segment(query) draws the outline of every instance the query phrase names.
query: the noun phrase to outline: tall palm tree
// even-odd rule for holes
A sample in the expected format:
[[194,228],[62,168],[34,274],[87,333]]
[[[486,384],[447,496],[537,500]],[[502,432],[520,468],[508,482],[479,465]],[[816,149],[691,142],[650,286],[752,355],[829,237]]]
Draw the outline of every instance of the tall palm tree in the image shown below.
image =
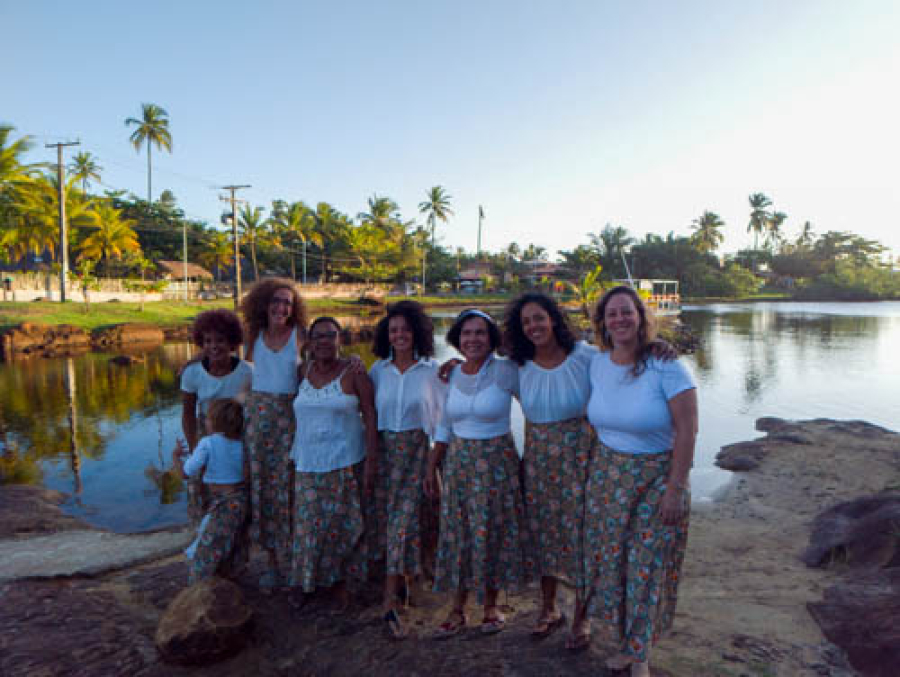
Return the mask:
[[320,238],[320,247],[322,247],[322,275],[324,283],[330,281],[331,267],[333,257],[335,250],[346,244],[351,225],[350,219],[326,202],[319,202],[314,213],[315,231]]
[[[431,249],[434,250],[435,246],[435,233],[436,221],[440,220],[446,223],[449,217],[454,214],[451,205],[452,196],[448,194],[442,186],[436,185],[427,191],[426,200],[419,204],[419,209],[420,213],[425,214],[430,227],[431,235]],[[423,253],[423,277],[422,281],[423,293],[425,286],[425,256]]]
[[82,151],[73,156],[72,160],[69,165],[69,170],[74,178],[81,181],[83,191],[86,195],[90,179],[100,181],[103,169],[98,163],[95,157],[88,151]]
[[129,254],[140,252],[140,246],[137,235],[133,229],[135,222],[123,218],[121,212],[107,202],[102,202],[94,208],[97,219],[98,228],[85,239],[80,246],[79,260],[98,260],[103,262],[105,272],[109,277],[110,259],[120,259]]
[[360,212],[357,217],[363,225],[372,225],[386,232],[390,232],[397,221],[399,221],[398,205],[391,199],[387,197],[380,197],[375,194],[367,200],[368,212]]
[[23,164],[23,157],[33,146],[33,142],[30,136],[24,136],[12,142],[11,137],[14,127],[7,125],[0,125],[0,193],[22,182],[27,182],[43,164]]
[[257,256],[257,242],[264,225],[263,212],[265,208],[259,207],[251,207],[246,203],[240,211],[238,223],[242,231],[242,240],[249,241],[252,262],[254,273],[254,281],[259,281],[259,274]]
[[762,193],[754,193],[749,196],[749,203],[751,208],[750,219],[748,224],[747,231],[754,233],[754,249],[758,249],[758,240],[759,236],[766,232],[768,221],[770,217],[770,213],[766,210],[772,206],[772,202],[767,196]]
[[307,249],[309,242],[321,246],[323,239],[317,228],[317,224],[315,216],[304,202],[300,201],[289,203],[276,199],[273,203],[272,217],[270,221],[279,232],[281,239],[287,241],[291,256],[291,264],[292,278],[296,281],[295,250],[294,245],[298,240],[302,245],[302,278],[304,285],[306,282],[307,260]]
[[801,249],[806,249],[810,247],[814,240],[814,236],[811,223],[806,221],[796,241],[796,246]]
[[697,249],[702,253],[707,253],[715,251],[724,241],[724,236],[720,229],[725,225],[724,221],[716,214],[709,211],[705,211],[700,218],[694,220],[690,227],[695,231],[691,238]]
[[172,138],[169,128],[168,113],[158,105],[150,103],[142,103],[142,114],[140,119],[130,117],[125,120],[125,126],[135,126],[135,130],[131,133],[130,140],[136,151],[140,151],[141,145],[146,143],[147,149],[148,171],[148,204],[152,204],[152,175],[151,148],[154,144],[159,149],[164,149],[172,153]]
[[607,223],[599,234],[589,233],[590,248],[599,255],[602,268],[610,275],[615,275],[615,271],[620,271],[624,276],[626,272],[622,263],[625,251],[636,241],[630,236],[626,228],[621,226],[615,226]]

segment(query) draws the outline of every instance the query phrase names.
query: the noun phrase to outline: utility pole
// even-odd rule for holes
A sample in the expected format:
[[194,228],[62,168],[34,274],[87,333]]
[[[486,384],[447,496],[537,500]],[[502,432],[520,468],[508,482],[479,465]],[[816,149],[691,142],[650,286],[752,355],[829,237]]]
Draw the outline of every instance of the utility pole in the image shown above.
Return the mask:
[[187,219],[183,219],[183,269],[184,291],[184,301],[188,302],[188,254],[187,231]]
[[480,261],[481,249],[481,244],[482,224],[484,217],[484,212],[483,207],[479,204],[479,217],[478,226],[477,249],[477,255]]
[[65,186],[64,179],[65,167],[63,163],[63,147],[81,145],[77,142],[63,142],[51,144],[45,144],[46,148],[57,147],[58,209],[59,213],[60,261],[60,303],[66,303],[66,290],[68,270],[67,228],[65,206]]
[[235,281],[234,292],[234,308],[236,312],[238,311],[241,297],[241,272],[240,263],[239,240],[237,226],[238,215],[236,206],[238,202],[244,202],[246,201],[236,199],[236,191],[241,189],[250,188],[250,185],[231,185],[221,187],[224,189],[230,191],[230,197],[220,196],[220,200],[230,202],[232,213],[232,223],[234,250]]

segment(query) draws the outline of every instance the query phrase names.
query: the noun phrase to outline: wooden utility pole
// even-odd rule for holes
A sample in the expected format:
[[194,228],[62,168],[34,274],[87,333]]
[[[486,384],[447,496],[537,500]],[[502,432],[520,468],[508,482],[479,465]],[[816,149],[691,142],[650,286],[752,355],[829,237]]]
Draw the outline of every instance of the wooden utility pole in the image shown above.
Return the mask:
[[484,217],[484,212],[483,207],[479,204],[479,218],[478,225],[477,248],[477,254],[479,261],[481,256],[481,246],[482,224]]
[[230,202],[232,215],[232,227],[233,233],[234,255],[235,284],[234,289],[234,307],[236,313],[239,309],[241,294],[241,272],[240,263],[239,240],[237,225],[237,221],[238,217],[236,209],[237,203],[246,201],[236,199],[236,191],[241,189],[250,188],[250,185],[229,185],[222,188],[230,192],[230,197],[220,196],[220,200]]
[[68,269],[67,228],[65,206],[65,166],[63,162],[63,147],[80,145],[79,141],[45,144],[46,148],[57,147],[58,208],[59,218],[60,277],[60,302],[64,303],[66,299],[66,292]]

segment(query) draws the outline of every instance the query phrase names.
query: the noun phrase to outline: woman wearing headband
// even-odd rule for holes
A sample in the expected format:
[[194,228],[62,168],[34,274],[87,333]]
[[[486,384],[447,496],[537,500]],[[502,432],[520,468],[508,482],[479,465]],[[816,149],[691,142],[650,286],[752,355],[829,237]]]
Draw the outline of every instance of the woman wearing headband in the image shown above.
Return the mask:
[[[436,633],[436,638],[443,639],[463,632],[467,622],[464,610],[469,591],[474,591],[485,609],[480,632],[487,634],[499,632],[505,627],[505,618],[496,604],[500,589],[518,589],[527,579],[524,512],[520,480],[520,461],[510,433],[511,398],[518,395],[518,369],[514,363],[495,357],[494,352],[501,342],[501,334],[492,318],[481,311],[472,309],[461,312],[447,335],[448,342],[461,352],[466,360],[451,373],[441,424],[438,428],[426,475],[426,492],[431,496],[441,495],[440,537],[436,562],[435,590],[456,592],[455,602],[449,616]],[[437,471],[443,460],[443,489],[439,483]]]

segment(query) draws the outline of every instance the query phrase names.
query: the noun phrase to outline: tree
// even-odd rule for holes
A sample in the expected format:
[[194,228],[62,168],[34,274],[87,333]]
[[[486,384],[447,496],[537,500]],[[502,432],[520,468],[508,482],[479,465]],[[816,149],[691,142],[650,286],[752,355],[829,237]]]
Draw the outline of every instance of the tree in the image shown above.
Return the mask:
[[330,282],[331,268],[334,256],[344,245],[348,244],[348,236],[350,229],[350,220],[343,214],[326,202],[318,202],[314,215],[315,231],[321,239],[322,263],[322,277],[324,282]]
[[[419,212],[425,215],[429,224],[431,233],[431,245],[433,249],[435,245],[435,231],[436,221],[440,220],[446,223],[449,216],[454,214],[450,202],[452,198],[441,185],[437,185],[432,187],[427,193],[426,200],[419,204]],[[423,261],[423,293],[425,284],[424,273],[424,258]]]
[[599,234],[589,233],[590,247],[600,256],[600,264],[610,278],[623,278],[627,274],[623,263],[624,253],[635,241],[624,227],[607,224]]
[[724,236],[720,230],[725,224],[723,220],[716,214],[709,211],[705,211],[702,216],[692,222],[691,228],[695,231],[691,239],[699,251],[703,253],[708,253],[716,250],[724,240]]
[[317,229],[318,224],[315,215],[303,201],[291,203],[276,199],[273,203],[271,222],[278,230],[282,245],[287,241],[290,254],[292,279],[296,280],[295,251],[295,245],[298,240],[302,243],[302,248],[303,283],[306,284],[307,258],[307,248],[310,243],[322,245],[323,236]]
[[88,190],[89,180],[93,180],[100,181],[103,168],[98,163],[95,157],[88,151],[84,151],[76,153],[69,165],[69,170],[72,177],[82,182],[82,190],[86,195]]
[[243,241],[249,241],[250,251],[254,274],[254,281],[259,281],[259,270],[257,258],[257,241],[264,225],[263,214],[263,207],[251,207],[246,203],[240,211],[238,224],[241,229]]
[[215,269],[217,282],[221,280],[221,268],[232,265],[234,261],[234,248],[229,234],[222,231],[211,231],[198,257],[198,259],[203,266]]
[[760,235],[764,234],[767,230],[770,217],[770,213],[767,208],[772,206],[772,202],[767,196],[762,193],[757,193],[749,195],[749,200],[751,211],[747,231],[754,233],[754,249],[758,249],[758,239]]
[[385,238],[383,232],[377,227],[368,223],[348,230],[347,237],[353,257],[359,265],[343,265],[344,272],[361,275],[367,287],[376,279],[386,279],[394,276],[397,269],[396,264],[392,264],[392,260],[396,259],[397,249],[397,243]]
[[142,103],[142,114],[140,119],[128,117],[125,122],[125,126],[135,126],[135,131],[130,135],[130,140],[136,151],[140,151],[141,145],[146,143],[147,149],[148,175],[148,203],[152,203],[152,175],[151,146],[156,145],[157,149],[164,149],[172,153],[172,138],[169,128],[168,113],[160,106],[150,103]]
[[94,208],[97,219],[97,230],[90,234],[80,245],[79,261],[90,260],[102,262],[105,274],[109,277],[110,259],[122,259],[127,254],[140,252],[140,246],[137,235],[133,229],[134,222],[123,218],[120,212],[107,202],[102,202]]
[[770,215],[766,222],[765,239],[768,250],[774,250],[782,238],[781,231],[781,226],[788,217],[785,213],[778,211],[774,211]]
[[600,255],[594,248],[583,244],[570,251],[560,251],[559,253],[563,260],[563,265],[573,273],[577,277],[582,277],[600,265]]
[[574,293],[576,302],[580,305],[583,314],[586,319],[591,320],[590,311],[602,290],[601,275],[602,267],[598,264],[594,269],[588,272],[584,275],[579,283],[574,283],[570,282],[566,284]]

